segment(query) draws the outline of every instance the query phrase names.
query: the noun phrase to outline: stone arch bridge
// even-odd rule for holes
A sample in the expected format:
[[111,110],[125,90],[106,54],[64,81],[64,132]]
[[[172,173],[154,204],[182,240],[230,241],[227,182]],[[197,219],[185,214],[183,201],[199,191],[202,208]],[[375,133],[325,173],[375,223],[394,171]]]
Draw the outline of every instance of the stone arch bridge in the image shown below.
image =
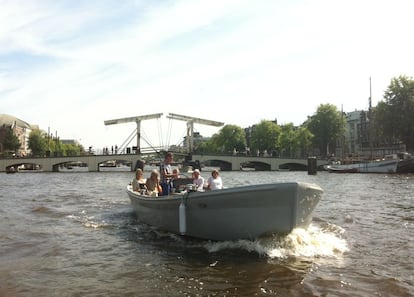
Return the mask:
[[[308,159],[294,159],[267,157],[239,156],[227,155],[199,155],[193,154],[189,162],[192,163],[200,163],[206,166],[219,168],[226,171],[237,171],[241,169],[252,169],[266,171],[289,170],[307,170],[308,164]],[[59,166],[73,162],[81,162],[87,164],[88,171],[93,172],[99,171],[100,165],[106,162],[115,160],[119,162],[130,164],[132,170],[134,169],[137,162],[141,160],[142,155],[132,154],[112,154],[110,155],[94,155],[78,156],[26,158],[0,159],[0,172],[5,172],[11,167],[17,167],[24,164],[28,167],[38,168],[44,172],[55,172],[59,171]],[[328,163],[326,160],[317,160],[317,166],[320,167]]]
[[[251,169],[267,171],[288,170],[307,170],[308,166],[308,159],[290,159],[286,158],[264,157],[247,156],[227,155],[198,155],[194,154],[192,157],[192,161],[197,161],[206,166],[216,167],[222,170],[230,170],[232,171],[244,169]],[[329,163],[325,160],[317,160],[317,167],[319,168]]]

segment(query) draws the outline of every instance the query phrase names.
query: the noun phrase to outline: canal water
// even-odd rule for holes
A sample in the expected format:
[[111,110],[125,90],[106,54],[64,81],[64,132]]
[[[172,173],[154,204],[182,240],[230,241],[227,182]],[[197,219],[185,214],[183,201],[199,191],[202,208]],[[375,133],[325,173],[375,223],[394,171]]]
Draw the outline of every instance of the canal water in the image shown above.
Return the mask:
[[273,236],[254,241],[213,242],[185,238],[156,230],[139,222],[133,212],[125,188],[134,175],[129,172],[104,172],[100,173],[36,173],[0,174],[0,296],[354,296],[414,296],[414,175],[362,174],[336,174],[319,171],[317,175],[309,175],[305,172],[221,172],[226,187],[250,184],[290,181],[305,181],[319,184],[325,192],[314,213],[314,220],[307,230],[298,229],[283,237]]

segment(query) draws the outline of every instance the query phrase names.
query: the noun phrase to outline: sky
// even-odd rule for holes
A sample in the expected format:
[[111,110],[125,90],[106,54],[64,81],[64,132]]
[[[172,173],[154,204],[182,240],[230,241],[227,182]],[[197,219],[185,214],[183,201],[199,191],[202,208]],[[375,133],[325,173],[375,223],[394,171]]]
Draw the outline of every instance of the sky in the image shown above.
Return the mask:
[[[90,0],[86,1],[60,0],[0,0],[0,113],[12,115],[64,139],[75,139],[85,147],[91,146],[97,150],[125,143],[137,127],[134,122],[105,126],[104,121],[114,119],[161,113],[162,118],[141,121],[141,147],[180,144],[186,133],[186,121],[168,120],[167,115],[173,113],[221,122],[246,128],[265,120],[277,120],[279,124],[291,123],[299,125],[316,112],[319,105],[329,103],[344,111],[367,110],[371,79],[373,107],[381,100],[392,79],[401,75],[414,76],[413,10],[414,1],[410,0],[308,0],[256,0],[252,1],[214,0],[144,0]],[[196,123],[193,129],[206,137],[218,132],[220,128]]]

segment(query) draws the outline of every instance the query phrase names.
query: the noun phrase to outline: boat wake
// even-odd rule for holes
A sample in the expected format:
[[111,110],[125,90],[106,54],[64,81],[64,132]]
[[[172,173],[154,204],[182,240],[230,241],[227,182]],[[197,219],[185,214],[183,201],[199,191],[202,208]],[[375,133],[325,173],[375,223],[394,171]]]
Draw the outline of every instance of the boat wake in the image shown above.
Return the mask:
[[297,228],[287,235],[274,235],[262,238],[254,241],[244,240],[217,242],[207,242],[204,247],[211,253],[221,251],[227,249],[241,249],[250,252],[255,252],[266,257],[283,259],[293,257],[320,258],[338,258],[348,251],[347,241],[341,237],[344,231],[341,227],[335,225],[329,224],[325,226],[317,226],[312,224],[306,229]]

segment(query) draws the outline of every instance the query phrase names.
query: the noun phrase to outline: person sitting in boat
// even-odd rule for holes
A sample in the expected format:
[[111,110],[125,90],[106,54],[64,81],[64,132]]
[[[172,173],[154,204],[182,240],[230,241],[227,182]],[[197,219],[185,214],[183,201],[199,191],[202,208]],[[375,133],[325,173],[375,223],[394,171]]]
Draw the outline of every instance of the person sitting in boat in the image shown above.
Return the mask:
[[160,177],[159,172],[155,169],[151,171],[150,179],[149,177],[146,181],[146,194],[152,196],[157,196],[162,195],[162,188],[160,184]]
[[138,168],[135,173],[135,177],[132,182],[133,191],[138,191],[147,189],[146,188],[146,180],[147,179],[143,178],[143,173],[142,169]]
[[223,189],[223,183],[221,178],[219,175],[219,171],[216,169],[214,169],[211,174],[211,178],[210,176],[207,182],[207,189],[210,190],[214,190]]
[[178,168],[174,168],[173,171],[173,176],[175,176],[170,179],[170,192],[173,193],[177,191],[176,183],[179,183],[179,179],[181,178],[180,174],[180,170]]
[[197,187],[197,191],[204,191],[204,185],[205,181],[203,177],[201,175],[199,170],[197,169],[196,168],[193,172],[192,177],[193,175],[193,185],[194,183]]
[[174,175],[173,179],[179,179],[180,177],[180,172],[178,168],[174,168],[173,171],[173,177]]
[[171,181],[172,183],[172,179],[177,177],[177,173],[175,175],[172,169],[171,164],[173,160],[173,154],[170,152],[168,152],[165,157],[164,161],[161,165],[161,184],[163,191],[164,195],[168,195],[171,191],[172,186]]

